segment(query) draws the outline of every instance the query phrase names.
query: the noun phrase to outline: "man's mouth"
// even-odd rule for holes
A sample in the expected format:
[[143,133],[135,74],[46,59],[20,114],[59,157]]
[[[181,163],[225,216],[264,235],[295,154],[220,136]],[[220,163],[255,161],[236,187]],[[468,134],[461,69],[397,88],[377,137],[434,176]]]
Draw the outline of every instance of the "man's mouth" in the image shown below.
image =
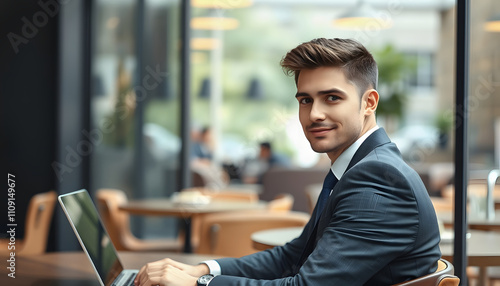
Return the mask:
[[331,126],[325,127],[321,126],[323,127],[312,127],[308,128],[309,133],[311,134],[315,137],[322,137],[326,136],[329,132],[337,128],[335,127],[337,126]]

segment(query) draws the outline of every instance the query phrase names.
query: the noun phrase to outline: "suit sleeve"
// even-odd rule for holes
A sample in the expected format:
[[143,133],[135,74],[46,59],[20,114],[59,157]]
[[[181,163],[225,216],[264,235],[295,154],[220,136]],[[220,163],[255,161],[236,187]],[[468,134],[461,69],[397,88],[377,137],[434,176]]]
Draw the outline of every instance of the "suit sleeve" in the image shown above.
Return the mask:
[[411,186],[399,169],[391,165],[375,161],[370,161],[352,169],[344,175],[342,182],[335,191],[335,198],[329,206],[331,215],[327,226],[315,249],[304,264],[297,276],[303,276],[298,285],[314,285],[328,281],[329,285],[363,285],[394,259],[403,256],[413,248],[419,228],[419,220],[417,204]]
[[277,247],[239,258],[225,258],[216,260],[221,267],[222,275],[226,275],[260,279],[271,280],[289,276],[293,273],[298,272],[298,269],[294,269],[306,244],[309,234],[314,226],[310,220],[304,228],[304,230],[300,236],[285,245],[281,247]]
[[[326,226],[313,251],[295,276],[277,277],[287,272],[286,267],[294,267],[286,259],[294,257],[293,251],[302,252],[299,248],[305,246],[297,242],[306,239],[304,234],[296,241],[282,248],[278,248],[237,260],[220,260],[223,274],[213,279],[210,285],[363,285],[391,261],[412,249],[419,226],[418,210],[411,185],[397,167],[378,161],[368,161],[359,164],[346,172],[335,188],[320,222]],[[264,268],[268,270],[263,276],[258,275]],[[233,277],[243,276],[252,278]]]

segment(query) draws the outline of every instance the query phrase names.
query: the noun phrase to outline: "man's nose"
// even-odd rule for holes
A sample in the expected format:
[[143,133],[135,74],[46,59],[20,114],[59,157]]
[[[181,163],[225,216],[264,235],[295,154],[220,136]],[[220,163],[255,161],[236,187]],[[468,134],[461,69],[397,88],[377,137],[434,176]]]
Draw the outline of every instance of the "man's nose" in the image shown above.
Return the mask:
[[310,120],[314,122],[315,121],[322,121],[325,119],[326,115],[324,108],[320,103],[314,102],[312,105],[310,112]]

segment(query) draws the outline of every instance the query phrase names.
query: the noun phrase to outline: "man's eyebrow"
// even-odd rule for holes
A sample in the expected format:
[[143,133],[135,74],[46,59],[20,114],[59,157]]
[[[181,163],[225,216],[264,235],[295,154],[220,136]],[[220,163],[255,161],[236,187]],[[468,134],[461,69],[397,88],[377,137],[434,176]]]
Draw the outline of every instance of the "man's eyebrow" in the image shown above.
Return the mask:
[[[342,95],[346,95],[346,93],[342,90],[337,88],[333,88],[331,89],[319,91],[316,93],[319,95],[324,95],[328,94],[337,93]],[[306,96],[310,96],[310,94],[305,92],[297,92],[295,96],[296,97]]]
[[320,91],[318,91],[317,95],[322,95],[334,93],[338,93],[343,95],[347,95],[346,94],[343,90],[337,88],[333,88],[331,89]]
[[297,99],[297,97],[306,96],[311,96],[307,93],[305,92],[297,92],[295,96]]

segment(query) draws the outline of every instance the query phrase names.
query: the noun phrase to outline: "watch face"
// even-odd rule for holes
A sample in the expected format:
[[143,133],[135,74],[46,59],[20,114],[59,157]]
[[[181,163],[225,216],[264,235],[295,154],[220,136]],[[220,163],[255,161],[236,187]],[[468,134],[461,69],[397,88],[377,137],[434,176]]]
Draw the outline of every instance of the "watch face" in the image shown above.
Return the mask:
[[206,285],[207,283],[211,281],[214,276],[210,274],[206,275],[204,275],[200,277],[199,276],[198,283],[202,285]]

